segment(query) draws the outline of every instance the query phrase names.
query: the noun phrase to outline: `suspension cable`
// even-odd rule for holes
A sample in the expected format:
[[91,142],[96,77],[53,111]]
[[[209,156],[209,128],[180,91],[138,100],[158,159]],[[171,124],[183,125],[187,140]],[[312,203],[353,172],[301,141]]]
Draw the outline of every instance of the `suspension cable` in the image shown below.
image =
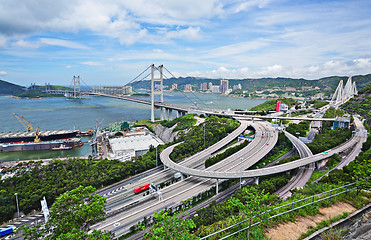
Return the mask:
[[[206,103],[198,97],[191,91],[191,94],[195,97],[203,104],[207,107],[208,107]],[[179,78],[175,77],[164,65],[164,68],[167,72],[171,74],[173,78],[177,79]]]
[[[148,67],[137,76],[126,84],[125,85],[125,86],[133,82],[138,78],[149,69],[152,65],[149,65]],[[136,81],[139,82],[141,81],[145,78],[140,79],[142,80]],[[148,75],[145,77],[146,78]]]

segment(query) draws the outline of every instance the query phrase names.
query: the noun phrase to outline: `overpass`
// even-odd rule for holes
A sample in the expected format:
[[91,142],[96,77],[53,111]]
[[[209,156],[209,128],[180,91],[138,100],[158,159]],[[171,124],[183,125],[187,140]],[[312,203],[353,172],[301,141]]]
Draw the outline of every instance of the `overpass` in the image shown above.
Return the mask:
[[313,156],[309,156],[295,161],[283,164],[262,169],[249,170],[245,171],[236,172],[224,171],[226,172],[218,171],[213,171],[193,169],[185,167],[172,161],[169,156],[175,146],[173,145],[167,148],[160,153],[160,158],[164,165],[176,171],[181,172],[188,175],[206,178],[223,179],[234,179],[245,178],[258,177],[262,176],[275,174],[295,169],[309,164],[314,163],[327,158],[332,155],[343,151],[351,147],[364,138],[363,127],[358,118],[354,118],[356,123],[357,127],[360,131],[354,134],[351,140],[335,148],[330,150],[325,153],[320,153]]

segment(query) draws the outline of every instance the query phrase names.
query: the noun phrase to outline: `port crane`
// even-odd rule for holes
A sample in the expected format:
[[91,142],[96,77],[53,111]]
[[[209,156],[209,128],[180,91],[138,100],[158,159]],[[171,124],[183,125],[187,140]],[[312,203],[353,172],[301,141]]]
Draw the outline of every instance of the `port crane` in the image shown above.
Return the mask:
[[28,132],[34,132],[36,137],[35,136],[34,142],[40,142],[40,137],[39,139],[40,130],[38,126],[36,130],[35,131],[31,123],[26,120],[22,115],[18,115],[15,113],[13,113],[13,114],[21,124],[25,127]]

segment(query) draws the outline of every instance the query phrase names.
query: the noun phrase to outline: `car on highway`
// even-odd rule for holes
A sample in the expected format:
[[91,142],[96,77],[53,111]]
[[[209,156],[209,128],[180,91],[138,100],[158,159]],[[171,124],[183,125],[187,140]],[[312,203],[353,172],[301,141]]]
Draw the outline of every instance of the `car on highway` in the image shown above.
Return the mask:
[[138,187],[135,187],[134,189],[134,193],[136,194],[146,190],[149,189],[150,185],[150,183],[146,183]]

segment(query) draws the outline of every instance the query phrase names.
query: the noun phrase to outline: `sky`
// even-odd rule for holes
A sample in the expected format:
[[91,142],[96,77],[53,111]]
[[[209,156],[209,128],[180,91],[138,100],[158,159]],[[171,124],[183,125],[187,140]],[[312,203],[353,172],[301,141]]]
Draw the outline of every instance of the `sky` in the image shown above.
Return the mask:
[[336,75],[345,76],[371,73],[371,1],[367,0],[354,1],[350,0],[337,1],[327,0],[228,0],[97,0],[93,1],[83,0],[0,0],[0,79],[26,86],[32,83],[40,84],[49,83],[69,86],[74,75],[79,75],[87,85],[123,85],[132,80],[150,65],[164,65],[175,77],[184,76],[234,79],[272,77],[286,77],[312,79]]

